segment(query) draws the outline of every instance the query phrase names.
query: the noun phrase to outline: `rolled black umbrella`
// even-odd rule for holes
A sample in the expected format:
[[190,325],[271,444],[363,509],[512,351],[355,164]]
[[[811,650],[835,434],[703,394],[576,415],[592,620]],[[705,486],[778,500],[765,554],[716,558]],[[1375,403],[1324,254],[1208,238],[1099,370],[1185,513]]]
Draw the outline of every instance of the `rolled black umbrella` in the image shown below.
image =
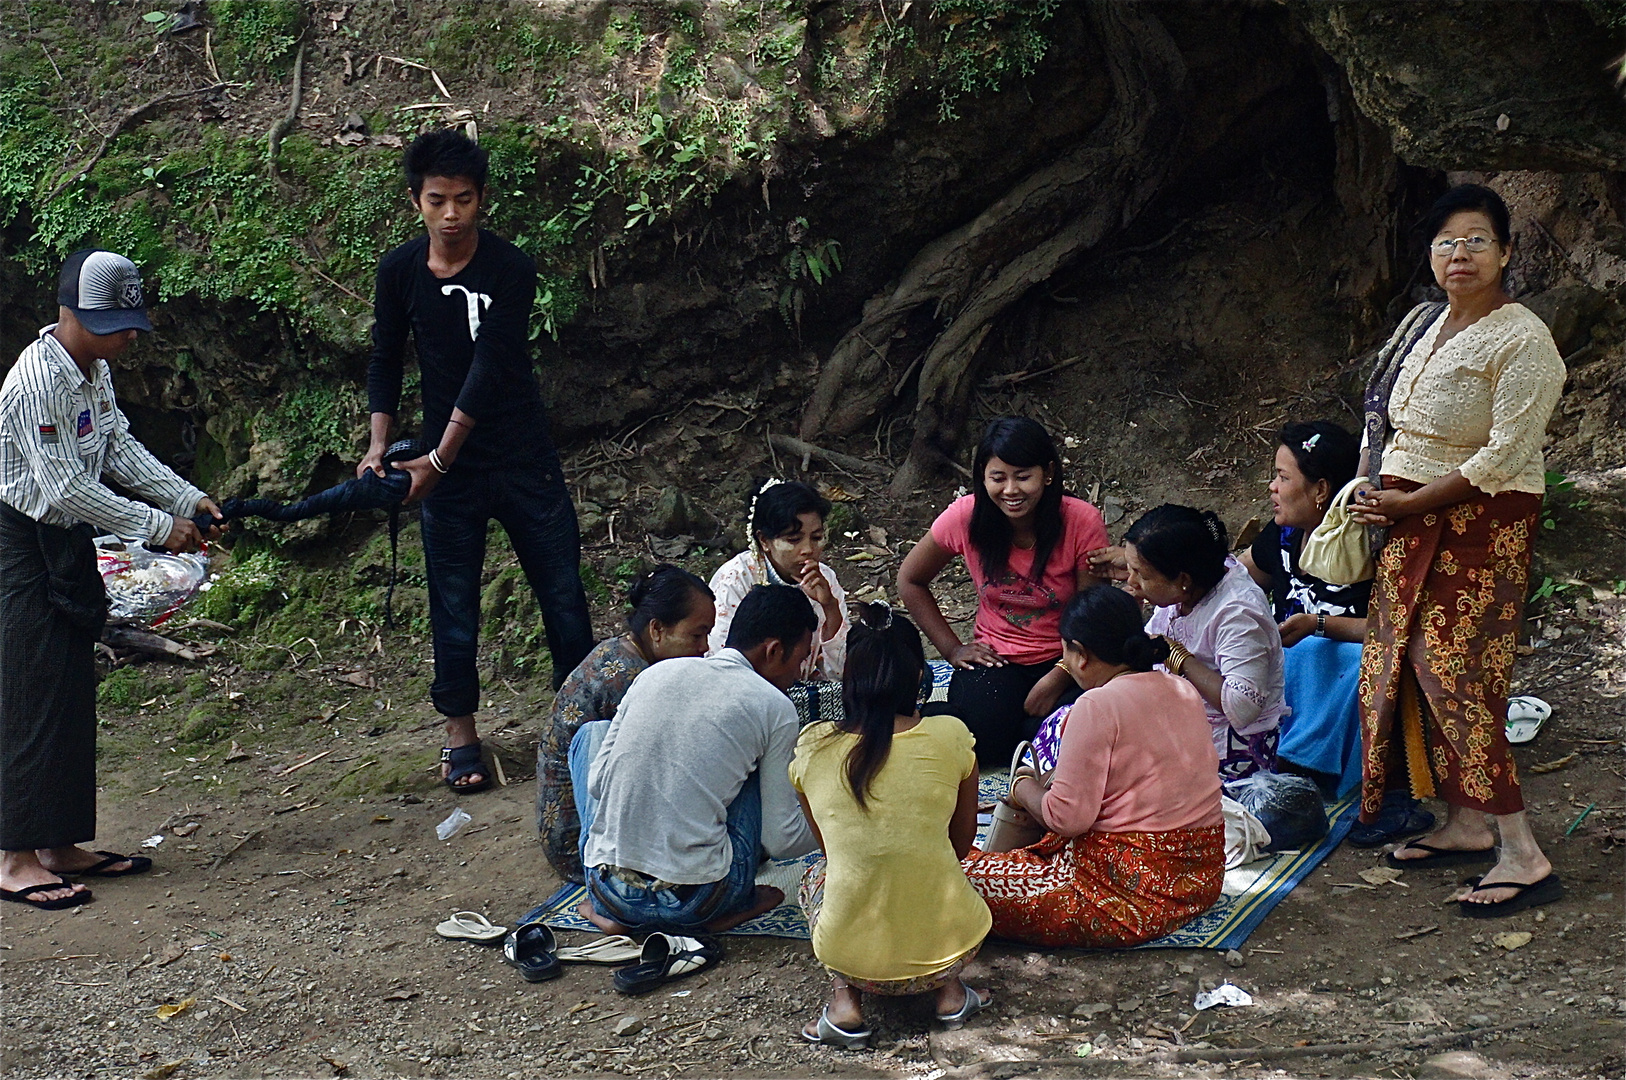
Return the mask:
[[406,471],[389,466],[390,462],[416,459],[425,452],[421,443],[414,440],[401,440],[389,446],[384,457],[386,474],[381,477],[371,471],[294,503],[257,498],[229,498],[220,503],[221,521],[205,512],[191,519],[202,533],[223,522],[246,517],[255,517],[284,522],[299,521],[322,515],[378,509],[390,510],[391,572],[386,597],[386,626],[392,626],[392,600],[396,576],[400,505],[410,492],[411,476]]

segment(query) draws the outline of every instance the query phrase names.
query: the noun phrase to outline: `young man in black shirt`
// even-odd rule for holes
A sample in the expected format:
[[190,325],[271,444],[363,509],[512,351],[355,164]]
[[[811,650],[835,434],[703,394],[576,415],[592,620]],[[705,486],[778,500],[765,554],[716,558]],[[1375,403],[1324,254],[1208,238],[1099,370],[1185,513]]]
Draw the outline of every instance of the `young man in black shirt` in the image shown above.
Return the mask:
[[400,400],[406,337],[414,338],[421,378],[424,444],[435,448],[417,459],[392,462],[413,476],[408,502],[423,500],[421,519],[435,662],[431,701],[446,720],[443,775],[448,786],[459,792],[479,791],[492,783],[481,757],[474,716],[480,696],[476,657],[487,523],[494,518],[503,525],[542,611],[556,688],[593,647],[593,636],[579,570],[580,544],[577,520],[552,440],[526,333],[537,279],[534,263],[518,247],[477,226],[487,172],[487,153],[457,130],[438,130],[419,137],[407,148],[404,164],[413,205],[427,232],[384,255],[377,274],[372,354],[367,378],[371,425],[371,448],[356,470],[381,472]]

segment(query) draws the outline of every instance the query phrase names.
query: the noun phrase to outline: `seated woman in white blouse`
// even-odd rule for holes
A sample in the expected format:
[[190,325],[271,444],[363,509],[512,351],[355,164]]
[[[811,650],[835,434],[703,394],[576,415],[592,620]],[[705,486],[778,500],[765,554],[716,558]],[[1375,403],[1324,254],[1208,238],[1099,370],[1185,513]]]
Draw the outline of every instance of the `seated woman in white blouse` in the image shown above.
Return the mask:
[[1286,708],[1282,639],[1267,598],[1241,563],[1229,556],[1226,529],[1215,513],[1167,503],[1147,512],[1130,528],[1121,547],[1099,549],[1089,554],[1097,569],[1127,582],[1131,593],[1157,607],[1146,627],[1147,634],[1162,635],[1173,647],[1165,669],[1192,682],[1205,702],[1223,777],[1233,779],[1276,769],[1279,726]]

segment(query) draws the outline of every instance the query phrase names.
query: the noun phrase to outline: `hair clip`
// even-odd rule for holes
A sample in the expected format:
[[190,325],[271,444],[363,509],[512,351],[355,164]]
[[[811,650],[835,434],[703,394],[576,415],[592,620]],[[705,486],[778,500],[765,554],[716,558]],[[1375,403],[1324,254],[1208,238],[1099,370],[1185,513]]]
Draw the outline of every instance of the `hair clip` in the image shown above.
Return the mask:
[[890,628],[894,619],[894,610],[891,605],[880,601],[858,604],[858,618],[850,620],[857,627],[876,633],[884,632]]
[[1320,433],[1316,433],[1302,443],[1301,448],[1305,453],[1309,453],[1313,452],[1322,436]]
[[[764,481],[762,485],[752,496],[748,511],[748,518],[747,522],[748,530],[754,530],[756,512],[758,501],[762,494],[773,487],[786,483],[783,479],[772,477]],[[755,543],[754,535],[751,542]]]

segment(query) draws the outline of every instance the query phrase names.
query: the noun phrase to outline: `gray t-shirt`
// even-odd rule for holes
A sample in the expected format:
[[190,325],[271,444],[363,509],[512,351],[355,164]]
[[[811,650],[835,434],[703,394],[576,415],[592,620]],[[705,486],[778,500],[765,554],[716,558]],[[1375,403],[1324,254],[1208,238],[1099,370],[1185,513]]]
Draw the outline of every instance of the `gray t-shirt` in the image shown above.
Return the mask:
[[752,772],[759,772],[762,807],[761,845],[772,858],[795,857],[815,849],[816,843],[787,775],[799,729],[796,711],[786,695],[758,674],[739,650],[725,649],[710,657],[669,659],[651,666],[636,678],[623,699],[589,772],[589,792],[598,802],[584,857],[585,866],[613,865],[677,884],[709,884],[726,876],[734,853],[726,828],[727,810]]

